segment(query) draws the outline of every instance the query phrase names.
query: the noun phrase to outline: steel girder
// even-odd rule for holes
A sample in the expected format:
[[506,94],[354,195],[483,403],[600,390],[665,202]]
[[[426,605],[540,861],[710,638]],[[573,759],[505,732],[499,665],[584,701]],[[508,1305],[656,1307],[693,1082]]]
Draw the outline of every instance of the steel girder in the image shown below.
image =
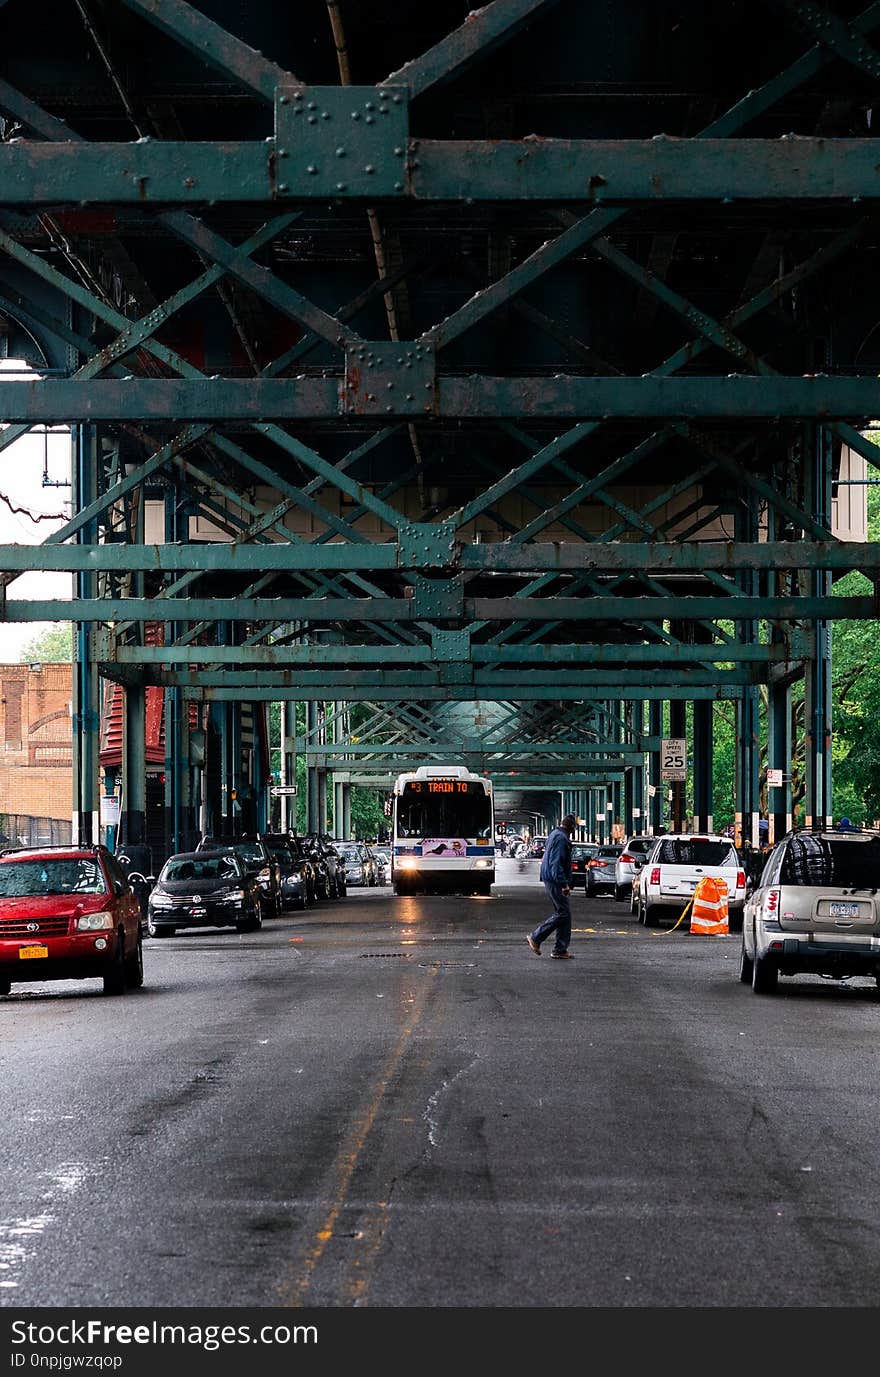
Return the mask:
[[[116,449],[64,529],[37,548],[0,547],[0,576],[7,587],[25,569],[71,568],[82,586],[66,614],[104,629],[83,641],[83,655],[122,681],[156,682],[208,699],[343,696],[376,702],[377,732],[392,729],[381,702],[510,702],[511,723],[528,722],[528,704],[735,697],[800,673],[814,658],[813,627],[837,616],[873,618],[875,596],[834,597],[832,575],[858,567],[877,580],[876,546],[837,542],[815,489],[829,483],[841,443],[873,462],[876,452],[859,427],[878,412],[877,367],[857,367],[855,342],[834,360],[814,347],[835,309],[836,338],[859,333],[861,316],[844,291],[856,263],[868,271],[876,196],[873,134],[820,129],[813,77],[876,83],[878,4],[854,18],[796,3],[775,74],[750,69],[750,43],[742,42],[742,84],[695,137],[675,123],[629,139],[556,99],[570,130],[444,139],[445,93],[487,123],[483,89],[512,98],[511,73],[537,42],[550,88],[560,33],[590,31],[584,7],[531,0],[494,0],[457,29],[436,16],[435,43],[382,76],[382,49],[357,32],[374,85],[330,85],[281,47],[272,60],[183,0],[127,0],[99,51],[120,104],[111,141],[99,137],[75,82],[60,119],[47,80],[19,90],[14,30],[0,103],[11,119],[0,146],[0,310],[61,342],[77,361],[72,377],[4,383],[4,449],[38,419],[79,422],[87,445]],[[207,140],[181,106],[175,138],[149,114],[149,76],[136,96],[127,92],[113,57],[132,36],[148,50],[153,28],[173,43],[183,89],[205,60],[226,85],[242,130]],[[352,215],[369,219],[376,271],[341,272],[348,298],[304,253],[352,233]],[[221,346],[219,373],[180,345],[182,320],[210,322],[218,298],[249,364],[247,378]],[[589,298],[617,302],[658,306],[648,349],[590,312]],[[177,544],[144,543],[143,505],[158,495],[184,513]],[[821,430],[825,472],[806,480],[793,457],[804,429]],[[729,538],[744,502],[785,540]],[[64,608],[7,597],[5,619],[52,618]],[[441,214],[463,270],[447,267],[425,214]],[[658,22],[651,7],[630,3],[617,20],[636,29]],[[164,647],[141,648],[139,628],[159,618],[167,629]],[[427,711],[439,751],[456,740],[446,715]],[[435,298],[420,295],[419,258],[443,277]],[[129,286],[128,302],[101,288],[110,263]],[[713,282],[697,269],[712,241],[723,270]],[[149,246],[173,244],[180,270],[169,274]],[[770,640],[741,633],[766,621],[786,631]],[[520,353],[505,346],[513,318],[524,322]],[[486,248],[484,265],[461,249],[476,237]],[[691,33],[691,70],[700,67],[699,36]],[[777,266],[766,272],[770,221]],[[395,26],[406,39],[409,15],[401,5]],[[213,544],[190,544],[209,521]],[[797,50],[795,32],[820,40]],[[680,628],[699,624],[698,646]]]

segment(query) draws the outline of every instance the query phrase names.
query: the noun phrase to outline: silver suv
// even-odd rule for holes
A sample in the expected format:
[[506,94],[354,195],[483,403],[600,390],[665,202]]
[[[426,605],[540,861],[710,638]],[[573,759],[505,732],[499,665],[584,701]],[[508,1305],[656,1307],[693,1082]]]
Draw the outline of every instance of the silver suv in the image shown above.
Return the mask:
[[615,869],[615,899],[619,901],[630,900],[632,913],[637,910],[633,890],[633,880],[639,868],[643,864],[655,841],[654,836],[644,835],[629,836],[624,842],[622,853],[618,856]]
[[811,973],[839,980],[855,974],[871,976],[880,984],[880,831],[803,828],[788,832],[771,853],[758,884],[744,907],[740,979],[758,993],[772,993],[777,987],[778,976]]

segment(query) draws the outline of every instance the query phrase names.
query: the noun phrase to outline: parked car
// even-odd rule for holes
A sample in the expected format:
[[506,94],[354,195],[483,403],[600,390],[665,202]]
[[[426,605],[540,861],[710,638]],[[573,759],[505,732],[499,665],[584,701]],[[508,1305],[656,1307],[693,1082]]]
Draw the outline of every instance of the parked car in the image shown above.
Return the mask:
[[391,862],[391,855],[389,849],[382,847],[373,848],[373,853],[377,867],[377,884],[384,885],[390,882]]
[[[637,835],[628,837],[624,842],[622,851],[617,860],[615,870],[615,899],[619,901],[632,900],[633,890],[633,882],[638,870],[652,848],[655,840],[654,836]],[[635,911],[631,904],[631,911]]]
[[148,908],[148,930],[152,938],[172,937],[180,928],[233,927],[240,932],[257,930],[262,926],[263,892],[256,874],[248,870],[242,858],[231,849],[202,849],[195,852],[177,853],[167,859],[149,897]]
[[263,834],[266,844],[280,868],[280,900],[282,909],[303,909],[316,902],[316,891],[315,872],[312,859],[298,836],[285,832]]
[[338,899],[346,896],[347,888],[345,868],[333,839],[323,835],[311,834],[308,838],[316,868],[316,882],[318,887],[319,897],[326,899]]
[[677,918],[690,900],[697,883],[706,876],[725,880],[728,892],[728,921],[731,930],[740,930],[746,890],[746,875],[731,839],[721,834],[698,835],[682,833],[670,833],[656,839],[639,873],[637,910],[640,924],[656,928],[664,915]]
[[572,847],[571,872],[572,876],[572,888],[582,885],[586,891],[587,866],[590,859],[595,856],[598,850],[598,845],[594,843],[573,842]]
[[7,849],[0,854],[0,995],[8,995],[12,985],[63,979],[102,978],[105,995],[121,995],[127,987],[140,988],[144,980],[140,904],[129,880],[109,850],[102,846]]
[[839,980],[852,975],[872,976],[880,986],[880,833],[873,830],[801,828],[788,832],[770,853],[757,886],[744,905],[739,977],[757,993],[773,993],[781,976],[811,973]]
[[376,869],[374,859],[365,844],[358,842],[339,843],[339,852],[345,865],[346,879],[346,884],[364,887],[376,885]]
[[601,893],[609,892],[614,893],[616,888],[615,870],[616,862],[622,851],[622,846],[616,844],[598,846],[595,855],[587,861],[585,893],[587,897],[594,897]]
[[261,892],[262,918],[276,917],[281,912],[281,872],[279,863],[271,853],[262,836],[245,836],[225,839],[207,836],[198,842],[197,851],[222,850],[236,854],[242,861],[247,872],[257,878]]

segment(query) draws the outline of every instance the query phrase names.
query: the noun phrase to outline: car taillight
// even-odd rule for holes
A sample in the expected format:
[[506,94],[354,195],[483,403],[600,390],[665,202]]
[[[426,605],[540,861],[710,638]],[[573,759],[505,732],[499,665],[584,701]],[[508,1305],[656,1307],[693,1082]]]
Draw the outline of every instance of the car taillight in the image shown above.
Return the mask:
[[746,876],[743,870],[737,871],[736,888],[744,888],[746,884]]
[[766,912],[771,913],[777,913],[779,905],[780,894],[778,889],[769,889],[766,895],[764,903]]
[[619,858],[620,862],[630,864],[634,863],[634,857],[624,852]]
[[652,885],[660,885],[660,868],[655,866],[652,869],[650,873],[649,882]]
[[588,867],[595,867],[599,866],[604,863],[596,859],[591,859],[588,863]]

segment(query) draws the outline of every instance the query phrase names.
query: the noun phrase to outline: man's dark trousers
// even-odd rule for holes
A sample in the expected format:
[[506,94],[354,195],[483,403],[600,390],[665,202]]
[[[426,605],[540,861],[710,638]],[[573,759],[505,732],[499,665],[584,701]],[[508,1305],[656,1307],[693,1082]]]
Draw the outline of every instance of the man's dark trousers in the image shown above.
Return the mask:
[[554,912],[531,934],[535,942],[540,945],[552,932],[556,931],[556,940],[554,950],[558,952],[567,951],[571,938],[571,913],[569,895],[563,893],[563,885],[545,881],[544,887],[554,907]]

